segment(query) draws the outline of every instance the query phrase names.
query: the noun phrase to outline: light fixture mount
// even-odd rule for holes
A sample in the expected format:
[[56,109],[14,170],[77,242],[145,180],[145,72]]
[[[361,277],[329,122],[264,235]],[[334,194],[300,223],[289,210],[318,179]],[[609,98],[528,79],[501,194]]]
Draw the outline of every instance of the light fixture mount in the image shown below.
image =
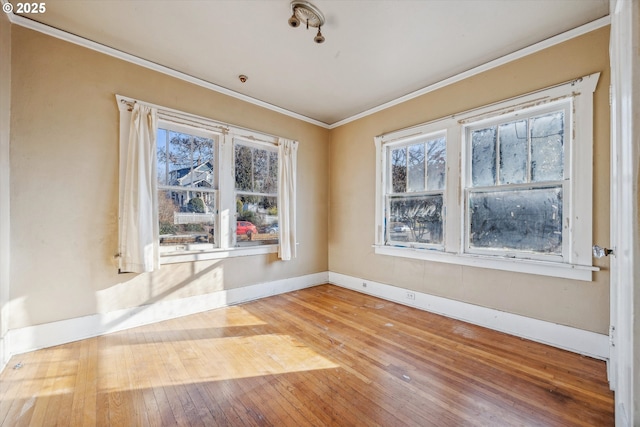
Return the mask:
[[308,1],[298,0],[291,1],[292,18],[295,17],[299,20],[299,23],[305,24],[307,28],[311,27],[318,28],[325,24],[325,17],[319,9]]
[[288,23],[291,27],[296,28],[302,24],[306,25],[306,28],[309,29],[309,27],[318,28],[317,36],[313,38],[316,43],[323,43],[325,39],[321,32],[321,28],[325,21],[324,15],[322,13],[319,9],[308,1],[298,0],[291,1],[291,8],[292,14],[288,21]]

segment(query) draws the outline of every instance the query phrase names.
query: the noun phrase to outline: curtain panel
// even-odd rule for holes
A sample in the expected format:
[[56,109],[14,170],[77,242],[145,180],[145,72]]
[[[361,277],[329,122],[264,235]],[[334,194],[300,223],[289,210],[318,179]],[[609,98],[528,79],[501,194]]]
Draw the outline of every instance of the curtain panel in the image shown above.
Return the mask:
[[296,257],[297,253],[296,242],[296,184],[297,162],[297,154],[298,142],[280,138],[279,142],[278,165],[278,205],[279,227],[279,242],[278,255],[281,260],[290,260]]
[[123,180],[121,199],[122,205],[119,230],[120,234],[119,263],[120,272],[132,272],[139,273],[148,272],[158,269],[160,264],[158,236],[158,215],[156,155],[157,109],[136,103],[133,107],[130,117],[129,136],[122,141],[127,143],[126,149],[121,149],[121,180]]

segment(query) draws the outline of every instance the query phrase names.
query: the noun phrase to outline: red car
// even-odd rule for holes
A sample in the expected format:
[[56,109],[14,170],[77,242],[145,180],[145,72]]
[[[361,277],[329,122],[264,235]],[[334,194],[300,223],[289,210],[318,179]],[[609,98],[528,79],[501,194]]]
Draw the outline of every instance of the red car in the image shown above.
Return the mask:
[[248,221],[237,221],[236,234],[239,235],[245,235],[249,237],[250,240],[253,234],[257,234],[257,230],[256,226],[252,223]]

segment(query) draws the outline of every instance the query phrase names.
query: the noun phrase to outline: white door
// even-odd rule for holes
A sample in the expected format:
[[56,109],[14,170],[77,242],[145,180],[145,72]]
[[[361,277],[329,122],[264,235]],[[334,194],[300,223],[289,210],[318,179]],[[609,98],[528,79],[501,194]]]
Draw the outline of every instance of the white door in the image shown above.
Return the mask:
[[638,164],[640,160],[640,80],[640,24],[640,0],[610,0],[611,21],[611,111],[611,244],[614,250],[610,266],[611,291],[610,295],[611,313],[611,348],[609,370],[610,383],[615,392],[616,426],[628,427],[640,424],[640,413],[633,407],[638,397],[638,381],[633,381],[639,375],[634,364],[634,356],[639,356],[640,340],[640,330],[634,327],[634,315],[639,305],[634,302],[640,295],[634,295],[635,284],[640,283],[639,264],[634,261],[640,254],[640,237],[638,221],[638,190],[634,185],[638,179]]

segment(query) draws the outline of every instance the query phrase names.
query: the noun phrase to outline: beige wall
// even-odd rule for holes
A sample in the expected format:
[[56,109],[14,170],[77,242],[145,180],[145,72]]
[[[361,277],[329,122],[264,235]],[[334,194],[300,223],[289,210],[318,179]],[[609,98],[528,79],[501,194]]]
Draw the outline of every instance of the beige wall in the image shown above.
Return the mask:
[[603,246],[609,243],[609,118],[608,91],[610,78],[608,50],[609,31],[606,27],[507,64],[332,130],[330,157],[329,270],[335,272],[427,293],[600,333],[608,333],[609,317],[609,287],[608,258],[595,261],[603,269],[593,275],[594,282],[577,281],[399,258],[374,254],[375,158],[374,136],[386,133],[553,85],[595,72],[602,72],[594,98],[595,119],[594,130],[594,241]]
[[[328,187],[328,130],[238,100],[96,52],[14,25],[12,38],[11,193],[11,329],[109,311],[280,279],[327,271]],[[137,275],[130,274],[118,275],[112,260],[117,251],[118,173],[118,110],[115,99],[116,93],[259,131],[299,140],[298,221],[299,258],[288,262],[277,261],[275,254],[212,261],[166,265],[157,273]]]
[[[595,97],[594,241],[605,247],[609,240],[609,187],[608,28],[601,29],[330,131],[113,58],[15,25],[12,32],[11,129],[11,329],[125,308],[328,270],[606,334],[609,321],[608,259],[595,261],[602,269],[591,283],[374,255],[374,136],[541,88],[598,71],[602,73]],[[300,141],[299,160],[299,258],[290,262],[280,262],[272,255],[169,265],[154,274],[117,275],[112,259],[117,250],[117,206],[118,114],[115,93]]]
[[[10,168],[9,163],[10,149],[10,129],[11,85],[11,25],[6,14],[2,13],[0,17],[0,342],[1,344],[8,329],[8,322],[5,308],[9,298],[10,234]],[[5,360],[5,346],[0,345],[0,368]]]

